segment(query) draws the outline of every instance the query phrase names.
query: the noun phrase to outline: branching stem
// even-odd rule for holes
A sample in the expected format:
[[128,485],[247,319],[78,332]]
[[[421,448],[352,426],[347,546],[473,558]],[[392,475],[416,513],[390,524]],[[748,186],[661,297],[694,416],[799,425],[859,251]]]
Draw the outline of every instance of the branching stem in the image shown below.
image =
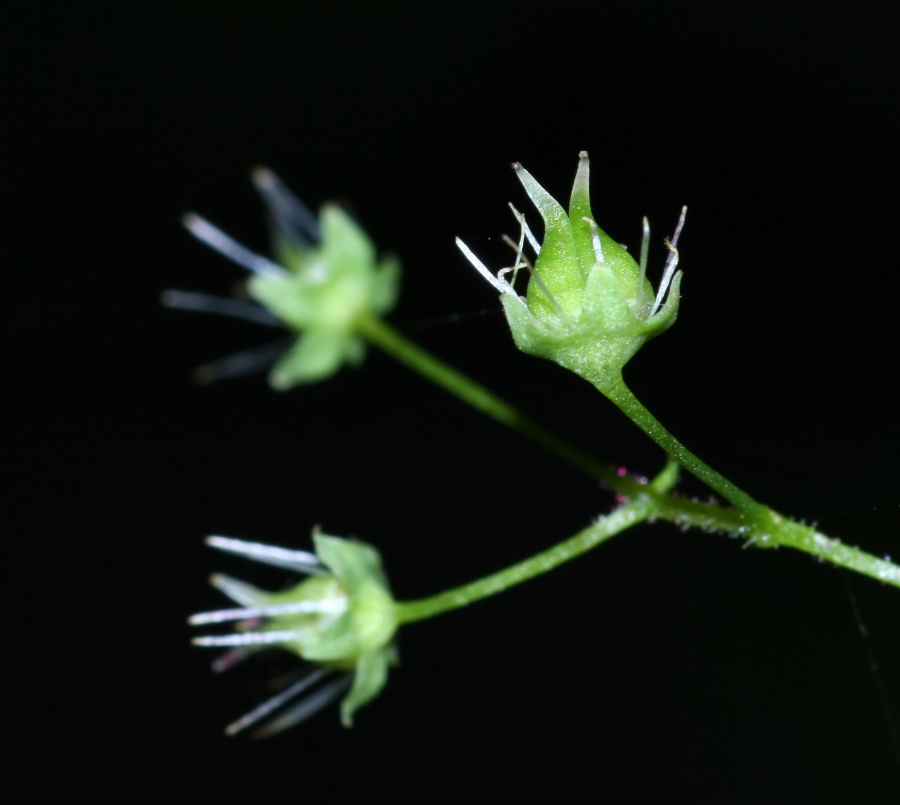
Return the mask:
[[[616,470],[552,434],[506,401],[403,336],[380,318],[366,314],[357,318],[357,333],[403,364],[491,418],[527,436],[557,456],[616,491],[628,503],[576,535],[538,555],[482,579],[422,601],[401,603],[401,617],[406,621],[420,620],[471,603],[545,572],[599,544],[623,530],[644,521],[664,520],[688,527],[740,536],[756,547],[790,547],[879,580],[900,587],[900,567],[831,538],[806,525],[797,523],[759,503],[692,453],[649,412],[625,384],[620,375],[596,386],[670,456],[670,463],[649,485]],[[734,509],[680,497],[670,491],[676,480],[676,464],[685,468],[734,505]]]

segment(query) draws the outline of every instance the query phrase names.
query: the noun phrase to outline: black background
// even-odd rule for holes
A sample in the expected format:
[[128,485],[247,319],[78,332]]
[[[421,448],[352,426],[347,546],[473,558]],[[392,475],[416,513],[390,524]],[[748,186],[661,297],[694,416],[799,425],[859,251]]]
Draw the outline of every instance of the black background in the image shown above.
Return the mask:
[[[403,297],[391,319],[416,339],[586,449],[645,474],[660,468],[660,452],[579,378],[515,351],[494,295],[452,246],[459,234],[493,266],[509,261],[497,238],[516,229],[505,202],[527,205],[508,164],[519,159],[556,197],[567,198],[580,149],[592,153],[594,213],[607,231],[636,248],[643,214],[654,224],[653,266],[683,203],[691,208],[682,243],[683,301],[678,325],[635,357],[625,376],[650,409],[695,451],[757,498],[873,552],[898,554],[897,275],[897,116],[888,4],[713,4],[509,4],[272,3],[36,4],[5,12],[4,361],[7,414],[5,732],[14,743],[11,801],[400,801],[584,797],[603,802],[896,802],[900,752],[889,723],[900,719],[900,592],[791,553],[742,550],[737,541],[658,525],[641,527],[544,579],[400,634],[402,665],[349,732],[341,728],[334,708],[288,734],[263,744],[222,737],[221,727],[265,696],[266,662],[215,678],[207,669],[212,653],[190,648],[186,615],[223,603],[205,580],[214,567],[263,584],[285,579],[204,549],[202,535],[215,532],[304,548],[313,525],[378,544],[399,599],[421,597],[500,568],[577,531],[612,504],[596,484],[379,355],[323,384],[277,395],[258,377],[200,389],[188,382],[192,367],[271,337],[252,325],[161,309],[157,295],[169,286],[225,293],[242,273],[180,230],[179,215],[195,209],[256,250],[267,244],[260,205],[246,178],[255,163],[272,167],[312,206],[332,198],[347,203],[381,249],[397,251],[405,267]],[[862,641],[847,584],[870,631]],[[707,494],[687,479],[684,494]]]

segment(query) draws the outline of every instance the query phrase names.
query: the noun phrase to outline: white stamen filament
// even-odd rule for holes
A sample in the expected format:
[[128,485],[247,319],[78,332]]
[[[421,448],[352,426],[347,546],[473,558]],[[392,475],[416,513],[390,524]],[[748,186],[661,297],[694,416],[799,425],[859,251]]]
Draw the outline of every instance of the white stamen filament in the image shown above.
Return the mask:
[[521,222],[524,227],[525,233],[529,243],[537,256],[540,254],[541,246],[533,234],[525,219],[524,214],[519,212],[510,201],[509,206],[516,218]]
[[315,554],[302,551],[294,550],[217,535],[211,535],[206,538],[205,544],[223,551],[243,556],[261,563],[309,574],[326,575],[327,571],[322,566]]
[[193,645],[211,647],[259,645],[293,642],[308,634],[309,630],[271,630],[273,631],[234,633],[225,635],[197,637],[192,640]]
[[[518,247],[508,236],[504,235],[504,240],[516,250],[516,257],[515,261],[516,269],[522,264],[524,257],[523,250],[525,238],[525,229],[526,227],[524,213],[520,219],[520,234]],[[514,287],[517,276],[517,270],[514,270],[512,280],[510,284]]]
[[235,318],[273,327],[284,327],[283,323],[276,317],[265,309],[256,304],[239,300],[202,293],[168,289],[161,294],[160,301],[165,307],[176,309],[215,314]]
[[257,167],[251,173],[251,180],[280,228],[305,245],[318,242],[322,237],[316,217],[284,184],[275,173],[264,167]]
[[273,617],[280,615],[310,613],[341,613],[347,610],[347,599],[339,598],[337,599],[307,600],[261,607],[219,610],[195,614],[189,618],[189,623],[195,625],[226,622],[248,618]]
[[687,206],[683,206],[671,241],[667,240],[664,243],[670,252],[665,263],[663,276],[654,306],[651,311],[650,316],[654,315],[659,308],[661,304],[678,264],[679,255],[676,247],[686,219]]
[[675,231],[671,240],[672,245],[676,247],[686,218],[687,206],[683,206]]
[[665,245],[670,251],[669,259],[667,261],[664,275],[660,284],[656,299],[649,315],[653,317],[661,305],[676,270],[679,259],[677,248],[666,238]]
[[239,732],[257,722],[294,697],[317,682],[330,672],[325,669],[317,669],[283,691],[270,698],[254,709],[226,727],[225,733],[230,736]]
[[486,279],[502,294],[511,294],[516,295],[513,289],[506,280],[501,280],[493,276],[485,265],[481,262],[461,239],[458,236],[455,240],[457,246],[464,255],[482,276]]
[[252,733],[252,737],[258,739],[270,737],[303,722],[317,713],[336,699],[350,687],[353,677],[348,674],[322,687],[287,710],[281,715],[264,726]]
[[252,252],[244,247],[206,220],[193,213],[189,213],[182,217],[182,224],[197,238],[227,258],[258,275],[282,278],[290,275],[284,268],[268,259]]
[[507,235],[502,236],[503,241],[513,249],[516,253],[516,258],[514,266],[499,271],[497,276],[501,279],[505,279],[504,275],[512,271],[513,275],[511,280],[508,281],[510,286],[514,288],[517,277],[518,270],[523,267],[530,267],[530,263],[525,258],[522,251],[524,243],[524,230],[523,230],[518,244]]
[[266,370],[272,366],[294,343],[295,339],[291,337],[241,351],[197,367],[192,374],[193,381],[200,385],[205,385],[223,379],[231,379]]

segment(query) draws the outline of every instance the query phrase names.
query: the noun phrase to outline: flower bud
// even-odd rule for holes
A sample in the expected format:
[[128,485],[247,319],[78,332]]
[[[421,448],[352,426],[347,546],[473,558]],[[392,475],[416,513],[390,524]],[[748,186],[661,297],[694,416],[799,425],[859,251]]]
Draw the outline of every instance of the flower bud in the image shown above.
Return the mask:
[[[659,292],[656,296],[646,275],[646,258],[649,229],[646,222],[640,264],[621,246],[596,225],[590,207],[588,154],[582,151],[567,213],[518,162],[513,166],[523,186],[545,222],[544,242],[538,246],[523,217],[517,213],[522,229],[515,265],[493,276],[458,238],[457,244],[476,268],[498,289],[516,345],[524,352],[556,361],[597,385],[620,374],[624,365],[646,341],[664,331],[675,322],[678,307],[681,272],[676,272],[678,257],[676,246],[685,210],[671,242],[665,241],[670,251]],[[523,269],[531,273],[526,296],[519,296],[504,275]],[[525,234],[537,254],[533,267],[523,255]]]

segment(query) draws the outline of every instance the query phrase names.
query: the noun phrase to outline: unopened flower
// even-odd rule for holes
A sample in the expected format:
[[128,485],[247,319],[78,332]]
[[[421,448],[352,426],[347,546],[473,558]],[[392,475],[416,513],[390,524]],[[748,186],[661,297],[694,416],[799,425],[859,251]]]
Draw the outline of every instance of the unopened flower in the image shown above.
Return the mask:
[[[678,309],[681,272],[676,272],[678,261],[677,242],[684,219],[684,209],[673,239],[665,242],[670,251],[658,293],[654,293],[645,271],[650,230],[645,218],[640,264],[626,250],[597,226],[589,205],[589,162],[587,152],[581,152],[568,212],[518,163],[513,166],[521,183],[545,222],[544,243],[538,244],[524,218],[513,208],[522,228],[515,264],[494,276],[458,237],[456,242],[469,261],[499,292],[516,345],[527,353],[554,360],[596,384],[620,372],[623,366],[647,340],[661,333],[674,323]],[[517,272],[524,269],[530,274],[526,296],[519,296],[513,286]],[[537,255],[533,266],[524,256],[525,237]]]
[[373,243],[351,217],[335,204],[324,204],[317,219],[268,169],[257,168],[251,178],[268,208],[275,260],[271,260],[246,249],[203,218],[192,213],[185,216],[184,225],[196,237],[253,273],[246,287],[256,304],[181,291],[167,291],[163,296],[164,305],[220,313],[285,328],[301,336],[288,345],[281,343],[242,353],[200,368],[201,381],[242,374],[277,360],[269,376],[271,385],[279,390],[324,379],[335,373],[344,363],[358,364],[365,355],[365,344],[356,332],[356,321],[360,315],[384,315],[395,305],[399,284],[399,262],[391,256],[378,260]]
[[226,731],[232,735],[264,719],[302,694],[307,694],[255,732],[254,737],[267,737],[305,720],[342,695],[341,718],[345,726],[350,726],[355,711],[378,695],[386,682],[389,665],[396,663],[397,655],[393,640],[397,626],[395,604],[382,571],[379,553],[366,543],[313,532],[315,554],[217,536],[206,539],[212,547],[310,576],[284,592],[267,592],[222,574],[213,575],[211,583],[241,607],[202,613],[188,619],[194,625],[234,622],[237,630],[227,634],[194,638],[195,645],[229,647],[213,666],[214,670],[225,670],[253,652],[277,646],[316,666],[312,671],[229,726]]

